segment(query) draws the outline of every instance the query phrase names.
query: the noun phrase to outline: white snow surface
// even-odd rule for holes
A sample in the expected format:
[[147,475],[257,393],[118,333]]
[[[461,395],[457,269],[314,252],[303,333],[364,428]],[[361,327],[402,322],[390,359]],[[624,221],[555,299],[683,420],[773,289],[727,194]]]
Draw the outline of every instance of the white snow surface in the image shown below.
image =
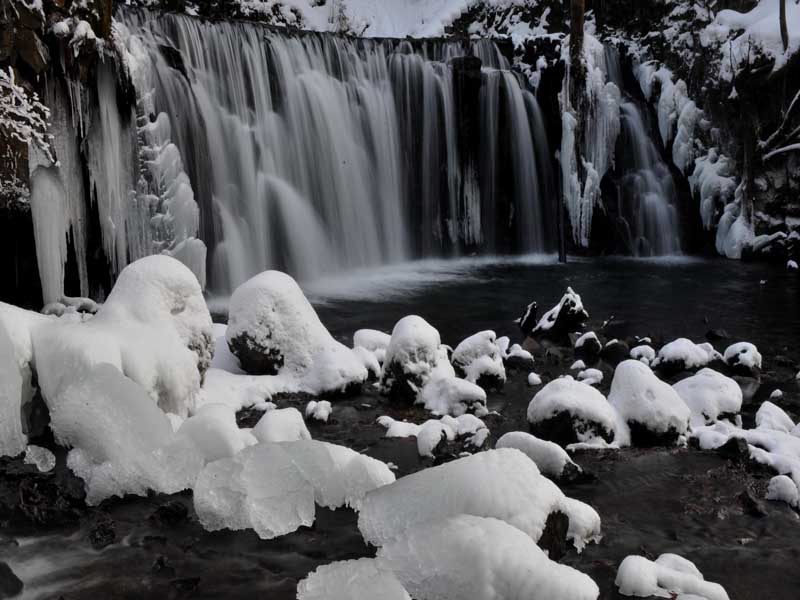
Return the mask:
[[567,464],[575,464],[564,449],[552,442],[540,439],[528,433],[519,431],[504,434],[496,443],[495,448],[514,448],[522,452],[535,463],[540,472],[547,476],[558,477],[562,475],[564,468]]
[[543,315],[538,322],[534,332],[549,331],[555,324],[559,316],[561,311],[566,303],[571,302],[573,306],[572,310],[576,312],[580,312],[585,310],[580,295],[574,292],[572,288],[568,287],[566,292],[562,297],[558,304],[557,304]]
[[387,429],[386,437],[416,437],[419,455],[425,457],[433,457],[436,446],[445,438],[450,441],[462,436],[470,436],[466,443],[476,447],[482,447],[489,434],[489,430],[481,419],[471,414],[463,414],[456,417],[446,415],[439,419],[431,419],[419,425],[403,421],[398,421],[388,416],[382,416],[377,419],[378,423]]
[[25,451],[24,460],[25,464],[30,464],[35,465],[40,472],[50,472],[56,465],[56,457],[51,451],[46,448],[34,445],[28,445]]
[[497,338],[494,331],[487,330],[475,334],[462,341],[455,349],[452,356],[452,363],[463,370],[467,381],[475,383],[483,376],[494,377],[505,383],[506,374],[501,351],[497,344]]
[[19,454],[25,449],[27,442],[27,436],[23,433],[22,420],[23,383],[13,343],[1,319],[0,321],[0,456],[15,456]]
[[716,421],[721,413],[740,413],[743,397],[742,390],[736,381],[714,370],[707,368],[703,368],[694,375],[674,384],[673,388],[683,400],[692,412],[692,424],[706,424]]
[[649,365],[656,357],[655,349],[648,345],[639,345],[630,350],[630,356],[631,358]]
[[464,514],[412,526],[399,538],[385,544],[378,552],[377,562],[391,570],[407,590],[416,598],[427,600],[501,600],[515,598],[546,598],[550,600],[595,600],[599,594],[598,586],[586,575],[570,567],[554,562],[524,533],[501,520]]
[[370,329],[360,329],[355,332],[353,336],[353,347],[362,347],[373,353],[381,364],[384,362],[385,354],[391,339],[390,335],[381,331]]
[[325,400],[314,401],[312,400],[307,405],[305,409],[305,417],[314,419],[323,422],[327,422],[333,409],[330,402]]
[[441,342],[439,332],[420,316],[410,315],[401,319],[394,327],[389,345],[386,350],[386,354],[383,369],[382,385],[388,389],[392,382],[392,375],[388,369],[396,363],[403,373],[420,381],[423,386],[431,376],[433,371],[441,361],[442,356],[440,352]]
[[782,408],[769,401],[764,401],[756,413],[756,429],[765,429],[789,433],[794,429],[795,424]]
[[265,412],[252,430],[252,434],[261,442],[286,442],[311,439],[311,435],[308,430],[302,415],[296,408],[290,407],[282,409],[276,409]]
[[436,415],[451,415],[457,417],[464,414],[469,410],[474,410],[480,413],[484,412],[487,398],[486,392],[479,386],[472,382],[461,378],[445,376],[432,378],[423,388],[417,399],[417,404],[423,404],[425,409],[430,411]]
[[319,567],[298,583],[297,600],[412,600],[392,571],[382,568],[382,563],[370,558],[335,562]]
[[246,446],[236,422],[235,412],[227,405],[212,403],[204,405],[192,416],[183,421],[177,431],[178,435],[185,436],[192,440],[195,445],[203,455],[205,462],[209,462],[234,455]]
[[626,596],[647,597],[654,596],[668,598],[676,597],[680,599],[730,600],[722,585],[703,580],[703,576],[694,564],[683,557],[673,554],[662,554],[653,562],[644,557],[632,555],[625,558],[619,567],[615,583],[621,594]]
[[409,475],[367,494],[361,506],[359,517],[359,529],[367,542],[379,546],[405,535],[416,523],[430,523],[461,514],[498,518],[525,532],[535,543],[542,534],[548,514],[559,509],[582,526],[568,534],[579,549],[586,543],[598,539],[600,532],[600,517],[589,507],[578,502],[579,508],[565,501],[565,497],[558,487],[540,473],[534,462],[517,449],[503,448],[479,453]]
[[616,367],[609,394],[608,401],[628,423],[635,422],[645,426],[652,432],[662,433],[674,428],[680,435],[686,433],[691,415],[689,408],[673,387],[658,378],[648,366],[639,361],[630,359],[622,362]]
[[729,346],[725,351],[723,356],[726,363],[730,365],[740,365],[752,369],[760,369],[762,365],[762,357],[756,346],[748,342],[739,342]]
[[603,380],[604,376],[602,372],[598,369],[594,368],[588,368],[580,371],[577,375],[577,379],[582,382],[592,386],[600,384]]
[[532,372],[528,374],[527,382],[529,386],[537,386],[542,384],[542,379],[536,372]]
[[683,363],[687,369],[693,369],[702,367],[709,363],[715,356],[712,348],[705,344],[697,344],[686,338],[679,338],[663,346],[659,351],[656,357],[651,361],[651,365],[654,369],[663,363],[677,362],[675,363]]
[[800,492],[796,483],[789,477],[785,475],[778,475],[771,478],[767,489],[766,499],[784,502],[790,506],[797,508],[800,506]]
[[598,344],[600,343],[597,335],[594,331],[590,331],[583,334],[575,340],[574,348],[578,349],[583,347],[587,341],[591,340],[595,340]]
[[166,493],[173,493],[191,487],[204,461],[203,455],[188,436],[175,435],[167,416],[159,409],[140,385],[125,377],[112,365],[105,363],[78,372],[50,406],[51,426],[57,441],[72,448],[67,456],[67,464],[74,473],[84,480],[88,503],[93,505],[112,495],[122,496],[127,493],[145,496],[148,489]]

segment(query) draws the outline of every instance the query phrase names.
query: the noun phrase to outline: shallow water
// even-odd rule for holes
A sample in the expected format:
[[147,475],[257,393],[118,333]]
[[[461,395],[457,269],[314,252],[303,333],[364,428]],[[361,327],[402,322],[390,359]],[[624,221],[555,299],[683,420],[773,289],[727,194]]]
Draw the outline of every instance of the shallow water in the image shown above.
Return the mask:
[[[347,344],[356,328],[369,327],[389,331],[398,319],[413,312],[422,315],[441,331],[443,342],[453,345],[478,330],[491,329],[520,341],[514,321],[528,302],[538,300],[541,314],[559,299],[567,285],[579,292],[591,316],[589,328],[597,329],[614,314],[605,337],[649,336],[668,341],[682,335],[701,342],[709,328],[724,328],[734,339],[756,342],[765,357],[764,381],[743,412],[750,414],[777,384],[786,393],[781,403],[796,420],[800,415],[800,386],[793,378],[800,356],[795,344],[800,337],[800,276],[773,267],[716,260],[677,259],[576,261],[561,266],[547,256],[512,259],[464,259],[452,262],[430,261],[354,274],[346,280],[320,281],[305,286],[324,323]],[[64,528],[44,528],[10,522],[0,530],[0,560],[7,561],[26,583],[25,598],[179,598],[246,598],[258,593],[273,600],[293,598],[297,581],[321,564],[375,553],[361,541],[352,510],[318,510],[315,526],[272,541],[259,540],[253,532],[205,532],[192,517],[190,494],[111,501],[79,522]],[[603,520],[604,539],[581,554],[567,553],[563,561],[591,575],[601,588],[601,598],[618,598],[613,579],[621,559],[633,553],[654,557],[663,552],[677,552],[696,562],[707,579],[724,584],[731,598],[795,599],[800,580],[798,573],[800,518],[784,504],[765,502],[767,517],[749,515],[737,497],[745,490],[762,499],[769,474],[744,470],[713,453],[685,449],[631,450],[619,452],[584,452],[575,461],[596,475],[598,480],[564,486],[565,493],[594,505]],[[343,444],[398,466],[398,477],[431,465],[417,456],[415,439],[386,439],[374,419],[383,414],[420,422],[427,417],[420,409],[393,406],[367,387],[362,395],[337,403],[329,423],[309,425],[314,438]],[[513,372],[503,390],[489,393],[489,408],[500,413],[485,418],[495,440],[506,431],[526,429],[525,410],[534,390],[525,383],[526,373]],[[100,551],[92,550],[87,533],[100,515],[115,522],[116,543]],[[189,508],[189,520],[165,525],[150,517],[165,502],[179,502]],[[537,364],[536,369],[547,380],[567,372],[574,357],[568,350],[560,361]],[[777,367],[776,354],[784,354],[796,367]],[[283,399],[279,405],[303,407],[305,399]],[[241,414],[241,425],[252,425],[258,414]],[[608,393],[610,367],[598,364],[607,374],[600,391]]]

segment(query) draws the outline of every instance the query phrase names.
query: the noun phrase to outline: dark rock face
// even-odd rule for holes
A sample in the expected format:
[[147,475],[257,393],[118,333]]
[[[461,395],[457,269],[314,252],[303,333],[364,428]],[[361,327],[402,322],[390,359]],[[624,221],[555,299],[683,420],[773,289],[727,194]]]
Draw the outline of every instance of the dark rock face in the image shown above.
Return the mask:
[[519,327],[524,336],[530,336],[536,327],[537,323],[538,304],[534,301],[528,305],[519,320]]
[[97,521],[90,530],[88,535],[90,543],[95,550],[100,550],[114,543],[116,539],[116,530],[113,520],[107,517],[98,517]]
[[613,441],[614,433],[605,428],[602,424],[589,422],[575,417],[565,411],[557,414],[552,418],[529,424],[530,432],[536,437],[556,443],[563,447],[581,441],[581,437],[588,433],[601,437],[607,442]]
[[228,342],[229,347],[231,351],[239,360],[242,367],[247,373],[255,375],[276,375],[284,363],[284,357],[278,349],[263,347],[255,342],[248,334],[244,333]]
[[385,366],[382,378],[382,385],[386,390],[390,401],[409,405],[413,405],[416,399],[417,395],[423,384],[422,380],[419,375],[406,373],[401,363],[394,361]]
[[571,333],[583,330],[585,322],[589,319],[589,315],[579,303],[579,297],[569,288],[560,303],[560,307],[556,312],[555,308],[548,313],[546,321],[538,325],[531,334],[535,337],[539,337],[557,341],[563,341],[568,340]]
[[23,583],[5,562],[0,562],[0,598],[11,598],[20,593],[23,589]]
[[717,453],[724,458],[732,461],[736,463],[746,463],[751,458],[747,441],[739,437],[732,437],[724,444],[717,449]]
[[625,342],[618,341],[607,344],[600,353],[601,358],[610,364],[614,366],[630,358],[630,348]]
[[632,445],[636,447],[651,447],[674,446],[678,439],[679,435],[678,431],[671,427],[665,432],[654,432],[645,425],[635,421],[627,421],[630,428],[631,440]]
[[537,543],[537,545],[548,553],[549,559],[557,561],[565,555],[567,550],[567,543],[566,539],[569,526],[569,520],[568,516],[561,512],[553,512],[548,515],[543,532]]

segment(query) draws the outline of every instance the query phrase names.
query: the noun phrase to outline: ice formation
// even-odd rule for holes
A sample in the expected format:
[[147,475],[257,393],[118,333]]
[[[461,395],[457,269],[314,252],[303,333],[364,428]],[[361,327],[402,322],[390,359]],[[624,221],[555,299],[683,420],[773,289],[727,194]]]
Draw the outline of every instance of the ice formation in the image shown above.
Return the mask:
[[[571,518],[579,513],[554,483],[542,476],[535,464],[522,452],[509,447],[480,453],[406,476],[389,485],[368,493],[362,504],[359,516],[359,529],[367,542],[379,546],[403,536],[416,524],[434,521],[461,514],[498,518],[528,534],[536,542],[543,532],[548,515],[559,510]],[[583,526],[568,535],[579,549],[587,542],[597,539],[600,533],[600,517],[589,507],[581,505],[580,515]],[[589,511],[594,517],[587,519],[585,511]]]
[[687,405],[691,411],[692,417],[692,423],[708,424],[714,422],[722,415],[732,416],[740,412],[743,398],[742,391],[736,381],[718,372],[708,368],[703,368],[696,374],[680,381],[673,385],[674,389]]
[[619,568],[615,582],[621,594],[626,596],[649,597],[656,596],[660,597],[695,598],[707,600],[729,600],[727,593],[721,585],[703,580],[703,576],[694,564],[686,559],[674,554],[662,554],[653,562],[644,557],[632,555],[625,558]]
[[289,408],[270,410],[265,413],[253,428],[252,433],[260,442],[287,442],[299,440],[311,440],[311,435],[307,428],[302,415],[297,409],[290,407]]
[[598,586],[586,575],[570,567],[554,562],[524,533],[501,520],[464,514],[413,525],[400,537],[385,544],[378,552],[377,563],[391,570],[402,584],[415,598],[430,600],[498,600],[514,598],[546,598],[550,600],[595,600],[599,594]]
[[22,429],[22,417],[23,383],[12,341],[0,319],[0,456],[15,456],[19,454],[26,448],[27,438]]
[[377,600],[412,600],[392,571],[383,568],[381,563],[372,558],[362,558],[355,560],[340,561],[318,567],[297,585],[297,600]]
[[245,443],[237,425],[234,411],[226,405],[210,403],[204,405],[192,416],[182,422],[177,431],[178,435],[186,436],[191,440],[203,455],[205,462],[211,462],[223,458],[227,458],[234,455],[245,447]]

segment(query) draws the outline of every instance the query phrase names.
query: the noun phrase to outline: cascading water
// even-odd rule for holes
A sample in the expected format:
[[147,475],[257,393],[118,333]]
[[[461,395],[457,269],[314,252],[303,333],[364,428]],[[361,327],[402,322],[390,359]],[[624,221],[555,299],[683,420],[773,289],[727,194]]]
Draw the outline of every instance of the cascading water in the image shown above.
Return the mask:
[[[543,188],[550,152],[535,97],[509,69],[508,61],[491,41],[465,47],[462,43],[359,40],[321,34],[288,34],[247,23],[209,23],[172,14],[151,20],[144,12],[121,10],[118,15],[144,52],[153,90],[150,114],[166,113],[171,125],[168,129],[200,209],[200,236],[209,247],[209,287],[224,294],[256,272],[277,267],[306,280],[334,271],[425,256],[445,256],[468,252],[545,251]],[[468,54],[480,57],[484,65],[475,92],[475,109],[463,98],[465,85],[451,61]],[[472,145],[465,143],[465,114],[477,109],[478,130]]]

